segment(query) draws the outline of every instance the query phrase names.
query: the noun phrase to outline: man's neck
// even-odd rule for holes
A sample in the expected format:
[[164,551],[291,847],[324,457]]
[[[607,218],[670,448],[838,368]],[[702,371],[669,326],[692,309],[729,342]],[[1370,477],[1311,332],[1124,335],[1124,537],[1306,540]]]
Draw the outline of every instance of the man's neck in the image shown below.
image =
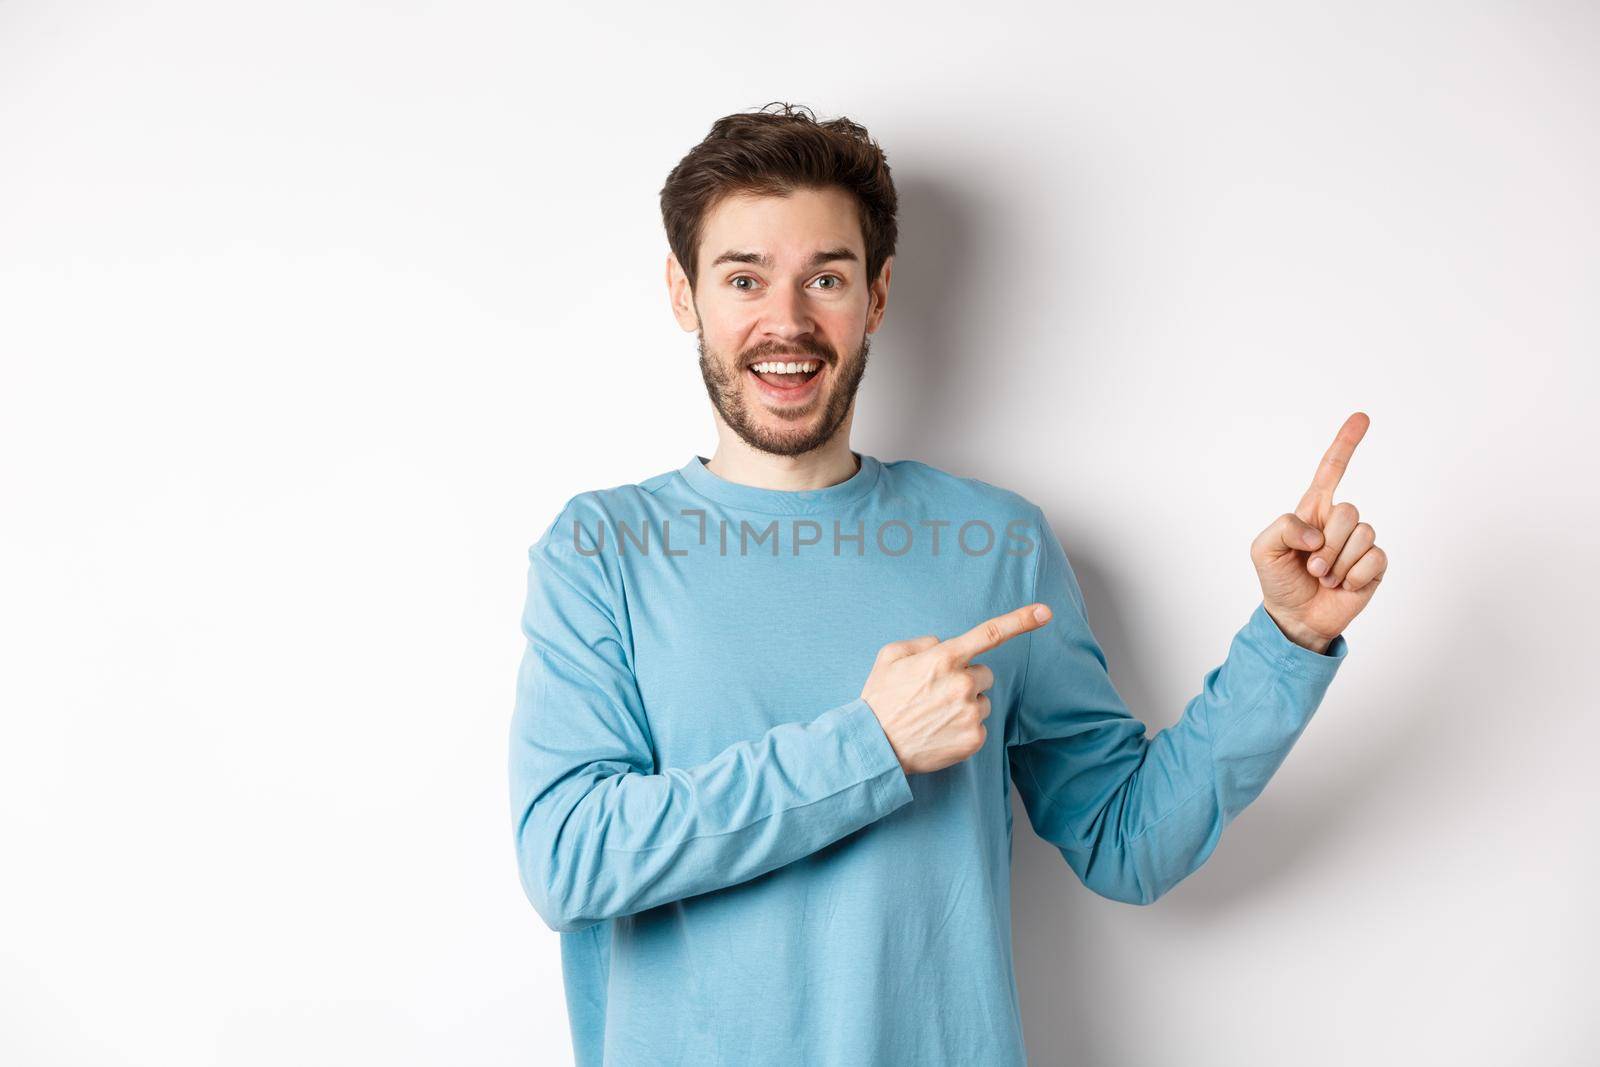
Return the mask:
[[727,481],[759,488],[792,491],[819,489],[843,482],[858,472],[859,466],[846,437],[840,435],[821,448],[797,456],[781,456],[759,451],[740,441],[733,443],[723,440],[707,464],[708,470]]

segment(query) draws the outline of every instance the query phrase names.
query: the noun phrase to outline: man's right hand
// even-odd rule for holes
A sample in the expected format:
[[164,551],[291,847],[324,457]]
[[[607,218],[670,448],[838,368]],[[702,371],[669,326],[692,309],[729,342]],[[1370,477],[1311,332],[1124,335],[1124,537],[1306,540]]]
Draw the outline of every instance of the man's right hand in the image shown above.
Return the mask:
[[966,633],[942,642],[930,635],[890,643],[881,649],[860,696],[872,708],[907,775],[936,771],[972,756],[983,746],[987,735],[983,722],[991,712],[987,692],[995,678],[987,665],[970,665],[970,660],[1014,637],[1042,627],[1051,619],[1050,608],[1039,602],[983,622]]

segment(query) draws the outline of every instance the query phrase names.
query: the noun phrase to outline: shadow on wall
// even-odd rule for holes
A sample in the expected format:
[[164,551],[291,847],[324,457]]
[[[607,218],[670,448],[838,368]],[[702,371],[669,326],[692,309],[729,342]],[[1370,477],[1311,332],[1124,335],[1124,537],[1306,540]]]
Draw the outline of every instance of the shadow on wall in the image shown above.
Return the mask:
[[[998,432],[1016,422],[1016,414],[993,410],[986,402],[998,373],[1008,373],[995,339],[1007,337],[1007,321],[1026,311],[1007,301],[1025,299],[1005,283],[1019,263],[1017,244],[1029,238],[1009,230],[1017,225],[994,183],[962,186],[915,177],[896,179],[901,202],[900,235],[883,328],[872,337],[873,349],[857,401],[856,434],[869,429],[875,453],[886,459],[914,458],[957,474],[993,472],[994,464],[973,453],[974,428],[986,425]],[[1052,255],[1053,271],[1067,271],[1059,255]],[[1070,303],[1064,294],[1056,311]]]
[[[1417,670],[1412,690],[1386,693],[1383,709],[1353,707],[1341,694],[1337,676],[1303,737],[1261,795],[1225,831],[1215,851],[1197,871],[1144,911],[1164,929],[1207,926],[1224,916],[1253,908],[1275,894],[1329,844],[1383,817],[1400,787],[1431,759],[1445,758],[1439,739],[1450,736],[1459,709],[1450,705],[1460,691],[1437,686],[1433,666]],[[1036,836],[1014,791],[1013,935],[1025,1029],[1030,1051],[1051,1063],[1053,1055],[1070,1049],[1073,1062],[1116,1063],[1117,1034],[1105,1031],[1106,1014],[1117,1003],[1137,1003],[1149,992],[1134,963],[1107,944],[1105,929],[1093,926],[1099,906],[1130,907],[1092,899],[1056,849]],[[1124,627],[1115,609],[1116,594],[1098,578],[1099,570],[1080,548],[1071,557],[1084,592],[1092,627],[1105,652],[1115,680],[1132,713],[1147,722],[1153,718],[1151,701],[1137,680],[1154,654]],[[1360,716],[1374,727],[1333,774],[1296,776],[1297,757],[1316,744],[1318,718],[1329,715]],[[1453,619],[1454,634],[1432,635],[1429,648],[1500,647],[1512,636],[1493,633],[1496,613],[1480,592],[1471,603],[1441,606],[1439,618]],[[1230,634],[1221,636],[1213,667],[1224,658]],[[1293,790],[1283,788],[1285,776],[1296,781]],[[1185,702],[1200,691],[1199,676]],[[1448,798],[1440,796],[1441,811],[1448,809]]]

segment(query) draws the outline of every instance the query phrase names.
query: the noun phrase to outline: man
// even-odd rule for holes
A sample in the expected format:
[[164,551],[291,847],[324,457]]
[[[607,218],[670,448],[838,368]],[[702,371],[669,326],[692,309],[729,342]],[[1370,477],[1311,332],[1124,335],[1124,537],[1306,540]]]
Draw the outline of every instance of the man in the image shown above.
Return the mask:
[[1370,526],[1331,494],[1368,422],[1359,412],[1344,424],[1298,508],[1275,519],[1250,546],[1264,596],[1177,724],[1150,737],[1113,688],[1071,565],[1040,509],[1021,495],[910,460],[884,461],[849,448],[855,395],[886,306],[894,253],[896,196],[883,155],[861,127],[842,118],[824,123],[789,109],[725,117],[674,169],[662,191],[669,293],[679,325],[695,332],[719,441],[715,453],[641,482],[574,495],[532,548],[510,756],[511,806],[521,883],[538,913],[561,937],[568,1007],[578,1064],[1023,1064],[1026,1058],[1010,947],[1011,786],[1018,789],[1032,824],[1093,892],[1148,905],[1205,862],[1229,821],[1259,794],[1304,729],[1348,649],[1341,631],[1374,594],[1387,563]]

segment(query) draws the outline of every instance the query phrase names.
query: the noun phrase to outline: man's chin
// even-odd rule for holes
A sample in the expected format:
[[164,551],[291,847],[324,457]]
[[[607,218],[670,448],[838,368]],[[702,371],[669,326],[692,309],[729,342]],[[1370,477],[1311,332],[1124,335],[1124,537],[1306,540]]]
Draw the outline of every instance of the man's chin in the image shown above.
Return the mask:
[[757,424],[771,427],[778,430],[793,431],[818,422],[826,406],[826,397],[820,397],[810,403],[788,407],[770,403],[754,397],[747,408]]
[[797,455],[814,450],[824,442],[820,437],[821,421],[825,408],[819,404],[813,408],[785,416],[759,408],[749,411],[740,436],[753,447],[776,455]]

